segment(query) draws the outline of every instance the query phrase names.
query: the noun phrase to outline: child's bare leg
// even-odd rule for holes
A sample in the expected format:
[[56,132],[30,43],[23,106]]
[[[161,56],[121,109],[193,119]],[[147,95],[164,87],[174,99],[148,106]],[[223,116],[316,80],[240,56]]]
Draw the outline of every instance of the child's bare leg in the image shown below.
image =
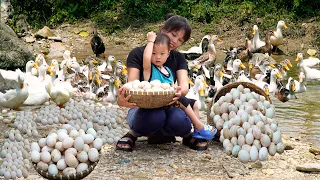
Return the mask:
[[198,106],[197,100],[196,100],[192,108],[194,112],[198,118],[199,120],[200,118]]
[[195,129],[199,130],[203,128],[204,126],[204,124],[200,121],[199,116],[199,112],[195,113],[193,109],[192,109],[190,105],[186,106],[188,107],[183,106],[180,102],[180,108],[184,110],[187,115],[190,119]]

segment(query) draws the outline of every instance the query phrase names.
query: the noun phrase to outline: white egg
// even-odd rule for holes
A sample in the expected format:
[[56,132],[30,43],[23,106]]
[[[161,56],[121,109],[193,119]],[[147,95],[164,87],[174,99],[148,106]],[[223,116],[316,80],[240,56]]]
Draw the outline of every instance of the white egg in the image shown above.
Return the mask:
[[38,143],[36,142],[32,142],[31,145],[31,151],[36,151],[40,152],[40,147]]
[[80,163],[77,167],[76,171],[79,172],[81,172],[88,169],[88,164],[84,163]]
[[52,135],[48,135],[46,139],[46,144],[47,146],[52,148],[53,147],[55,146],[57,138],[56,140],[56,136]]
[[53,175],[57,175],[58,174],[58,170],[56,165],[54,164],[50,164],[48,168],[48,173]]
[[253,135],[251,133],[247,133],[245,137],[246,144],[252,145],[251,144],[253,143],[254,139]]
[[273,143],[278,144],[280,141],[281,143],[281,132],[280,131],[276,131],[273,135],[272,140]]
[[73,154],[69,153],[66,153],[64,159],[66,164],[70,167],[76,168],[77,167],[79,163],[77,159]]
[[249,155],[248,151],[244,150],[240,150],[238,154],[238,160],[239,158],[240,162],[245,163],[249,162],[250,158],[250,153]]
[[261,148],[261,144],[259,140],[255,139],[253,142],[253,145],[257,147],[258,150],[262,149]]
[[42,170],[45,171],[47,171],[49,166],[47,163],[41,161],[37,163],[37,167]]
[[232,154],[234,157],[238,157],[238,154],[241,149],[242,148],[238,145],[235,145],[232,150]]
[[41,161],[46,162],[44,163],[49,163],[51,160],[51,156],[49,152],[48,151],[45,151],[41,152]]
[[250,152],[250,160],[253,162],[257,161],[259,158],[259,153],[257,147],[253,145],[252,147],[251,145]]
[[93,128],[89,128],[86,133],[89,134],[91,134],[95,139],[97,134],[96,132]]
[[285,149],[285,145],[281,142],[277,144],[276,147],[277,151],[279,154],[283,153]]
[[268,148],[268,151],[271,156],[274,156],[275,155],[277,151],[276,152],[277,148],[276,150],[276,145],[272,142]]
[[267,160],[268,155],[268,151],[266,147],[262,147],[259,151],[259,160],[262,161]]
[[82,151],[77,154],[77,158],[79,161],[80,162],[84,163],[88,161],[88,155],[86,151]]
[[32,162],[37,163],[40,161],[40,155],[39,151],[32,151],[31,154],[31,158]]
[[90,148],[88,153],[89,159],[91,162],[95,162],[99,160],[99,154],[98,150],[94,148]]
[[73,146],[74,140],[73,138],[69,137],[67,137],[67,138],[63,140],[62,144],[64,149],[67,149]]
[[93,142],[93,147],[97,149],[98,150],[100,150],[103,144],[102,140],[100,138],[96,138]]
[[53,162],[58,162],[61,158],[61,152],[59,150],[55,149],[53,150],[52,150],[51,154],[51,158]]
[[40,141],[39,139],[38,143],[41,148],[45,146],[46,146],[46,138],[40,138]]
[[269,147],[271,142],[269,136],[265,134],[262,134],[261,137],[260,141],[262,146],[265,147]]
[[69,153],[75,156],[77,155],[77,150],[74,148],[69,148],[65,151],[64,155],[65,154]]
[[61,131],[59,132],[58,133],[58,140],[62,142],[64,142],[62,141],[68,137],[70,136],[66,133],[68,132]]
[[92,143],[94,139],[93,135],[89,134],[85,134],[81,136],[86,144],[88,144]]
[[65,162],[64,158],[60,159],[57,163],[57,168],[60,170],[64,170],[67,166]]

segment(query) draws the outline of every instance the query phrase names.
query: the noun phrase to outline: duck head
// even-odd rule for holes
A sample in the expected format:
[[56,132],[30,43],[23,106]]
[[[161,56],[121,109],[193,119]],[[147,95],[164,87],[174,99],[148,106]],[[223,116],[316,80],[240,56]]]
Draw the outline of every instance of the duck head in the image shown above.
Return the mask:
[[302,61],[303,59],[303,54],[302,53],[298,53],[295,61]]

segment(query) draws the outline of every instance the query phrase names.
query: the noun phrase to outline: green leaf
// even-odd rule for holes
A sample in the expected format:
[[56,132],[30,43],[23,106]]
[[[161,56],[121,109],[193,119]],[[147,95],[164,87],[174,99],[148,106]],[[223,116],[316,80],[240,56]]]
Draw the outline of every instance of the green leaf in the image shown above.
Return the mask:
[[83,37],[85,37],[89,36],[89,33],[87,31],[83,30],[81,30],[78,34]]

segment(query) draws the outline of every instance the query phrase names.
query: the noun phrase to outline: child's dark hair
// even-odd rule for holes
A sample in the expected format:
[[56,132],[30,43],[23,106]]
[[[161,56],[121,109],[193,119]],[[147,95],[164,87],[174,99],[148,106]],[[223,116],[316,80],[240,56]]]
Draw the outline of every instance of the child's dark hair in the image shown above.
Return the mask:
[[184,32],[184,38],[183,36],[184,42],[188,41],[191,35],[191,27],[189,24],[187,19],[181,16],[173,14],[174,13],[168,13],[167,15],[166,13],[164,25],[162,28],[168,32],[174,31],[178,31],[183,30]]
[[170,49],[170,38],[166,35],[161,33],[157,33],[157,34],[154,44],[165,44],[169,47],[167,48]]

